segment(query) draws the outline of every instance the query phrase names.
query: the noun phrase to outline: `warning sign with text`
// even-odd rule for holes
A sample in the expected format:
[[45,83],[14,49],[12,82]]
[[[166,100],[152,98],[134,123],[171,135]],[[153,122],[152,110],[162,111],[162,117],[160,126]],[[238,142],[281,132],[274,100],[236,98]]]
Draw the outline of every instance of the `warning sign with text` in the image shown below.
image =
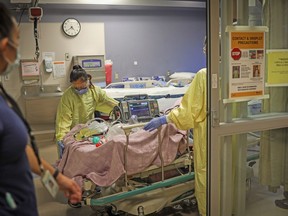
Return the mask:
[[288,50],[286,49],[278,49],[274,50],[267,50],[267,76],[268,74],[267,80],[267,84],[269,85],[282,86],[287,86],[288,84]]
[[247,31],[231,30],[229,38],[229,93],[229,99],[246,98],[264,95],[264,88],[265,54],[265,35],[264,31],[249,31],[249,27],[247,27]]

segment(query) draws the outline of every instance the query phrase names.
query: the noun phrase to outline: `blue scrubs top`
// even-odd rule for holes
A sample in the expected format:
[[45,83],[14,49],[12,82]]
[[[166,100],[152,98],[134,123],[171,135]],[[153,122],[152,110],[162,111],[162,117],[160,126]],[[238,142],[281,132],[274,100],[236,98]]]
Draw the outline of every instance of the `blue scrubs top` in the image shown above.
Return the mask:
[[[10,108],[4,99],[0,94],[0,215],[3,216],[10,215],[33,216],[38,215],[36,201],[35,192],[32,175],[25,149],[28,141],[28,134],[25,125],[15,112]],[[11,194],[17,206],[15,209],[10,208],[5,195],[8,191]]]

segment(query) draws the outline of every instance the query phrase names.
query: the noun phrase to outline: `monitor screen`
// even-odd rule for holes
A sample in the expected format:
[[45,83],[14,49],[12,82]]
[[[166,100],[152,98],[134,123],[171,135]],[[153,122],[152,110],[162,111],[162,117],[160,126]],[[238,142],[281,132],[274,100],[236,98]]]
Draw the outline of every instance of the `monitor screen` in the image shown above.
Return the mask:
[[134,83],[129,85],[131,89],[132,88],[146,88],[146,83]]
[[141,102],[129,102],[129,108],[131,115],[136,115],[138,117],[150,117],[151,115],[150,116],[149,102],[147,101],[143,101]]
[[87,69],[98,68],[102,67],[102,64],[100,59],[84,59],[86,60],[82,60],[82,68]]

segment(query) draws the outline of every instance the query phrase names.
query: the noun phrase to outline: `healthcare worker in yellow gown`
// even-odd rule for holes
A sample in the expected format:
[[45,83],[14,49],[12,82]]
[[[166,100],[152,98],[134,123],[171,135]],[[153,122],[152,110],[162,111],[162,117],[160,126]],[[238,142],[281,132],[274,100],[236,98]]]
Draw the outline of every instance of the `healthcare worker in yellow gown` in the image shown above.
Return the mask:
[[114,107],[118,105],[118,101],[108,96],[105,91],[91,83],[91,76],[87,74],[85,70],[79,65],[75,65],[72,70],[70,74],[70,80],[71,86],[69,86],[63,94],[60,102],[57,109],[56,124],[56,138],[58,146],[58,152],[60,159],[63,153],[64,147],[63,142],[63,138],[74,126],[78,124],[85,123],[89,120],[94,119],[94,111],[99,111],[108,114],[112,111]]
[[193,128],[194,141],[193,148],[194,154],[195,188],[195,194],[197,201],[198,205],[198,209],[201,215],[204,216],[206,215],[206,114],[207,116],[206,107],[206,68],[204,68],[198,71],[189,87],[183,97],[181,103],[179,107],[174,109],[167,115],[152,119],[151,121],[144,126],[144,130],[151,131],[159,127],[164,124],[170,123],[170,122],[175,124],[178,129],[187,130]]

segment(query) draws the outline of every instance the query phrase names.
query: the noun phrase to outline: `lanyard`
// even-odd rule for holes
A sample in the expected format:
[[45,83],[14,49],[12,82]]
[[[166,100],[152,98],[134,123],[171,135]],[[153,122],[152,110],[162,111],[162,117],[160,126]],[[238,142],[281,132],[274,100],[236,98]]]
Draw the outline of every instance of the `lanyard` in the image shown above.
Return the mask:
[[23,122],[25,125],[27,129],[31,144],[33,150],[37,159],[37,161],[39,165],[41,173],[42,174],[44,173],[44,169],[40,159],[39,152],[35,141],[35,137],[31,134],[31,128],[29,124],[23,116],[19,107],[12,97],[8,95],[3,86],[1,82],[0,83],[0,93],[6,101],[10,107],[18,116]]

